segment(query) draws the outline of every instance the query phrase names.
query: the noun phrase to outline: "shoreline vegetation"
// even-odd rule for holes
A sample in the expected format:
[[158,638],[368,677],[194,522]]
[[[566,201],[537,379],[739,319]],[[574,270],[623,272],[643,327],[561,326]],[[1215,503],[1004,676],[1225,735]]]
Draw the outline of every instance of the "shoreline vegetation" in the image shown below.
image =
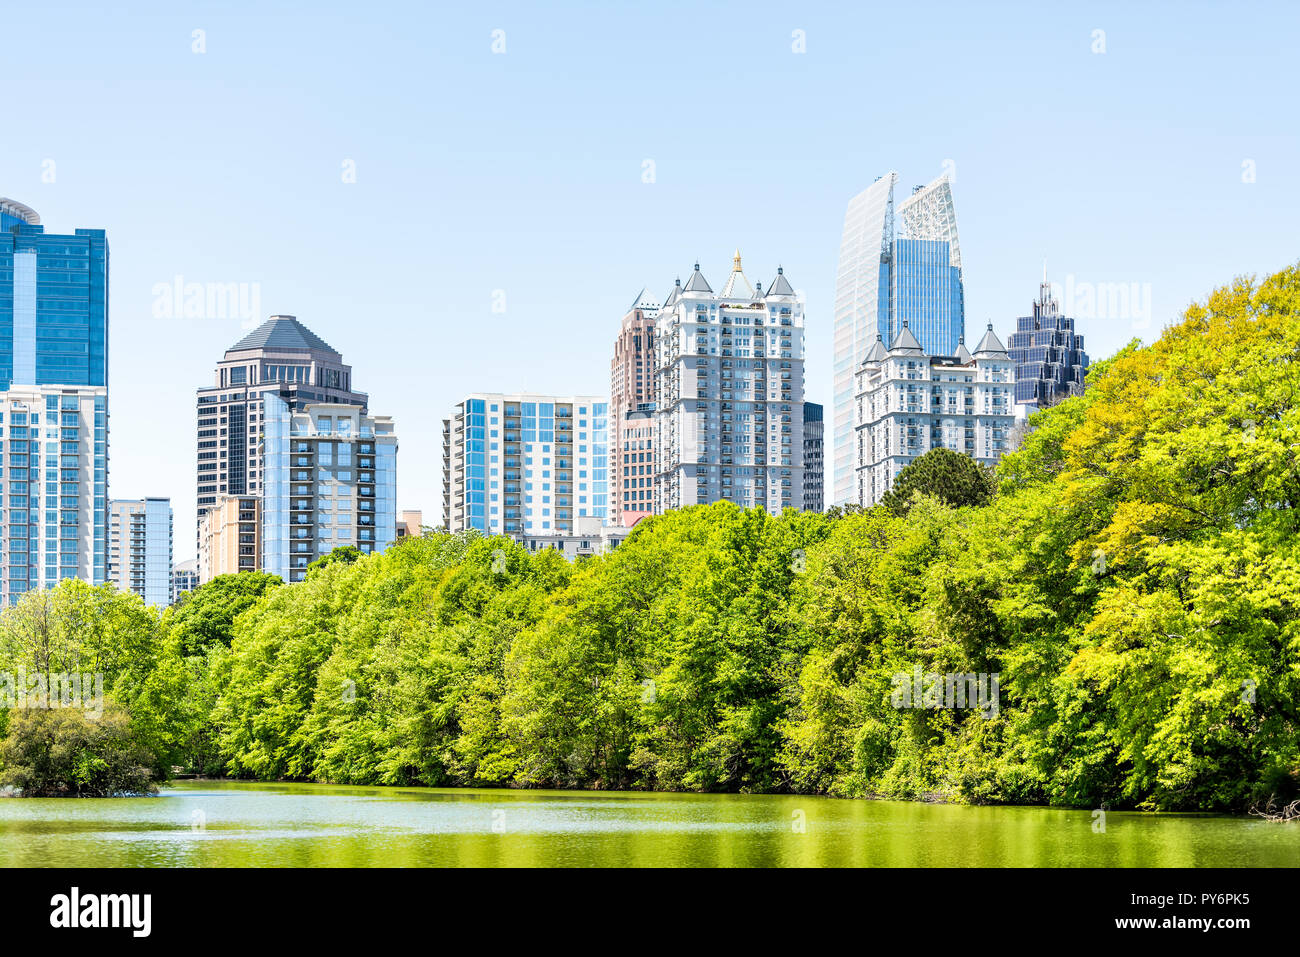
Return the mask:
[[1036,415],[1022,445],[989,474],[955,453],[931,452],[906,469],[885,505],[774,516],[722,502],[645,519],[616,551],[570,564],[552,549],[529,553],[509,539],[430,532],[368,557],[342,548],[316,562],[303,583],[287,586],[260,572],[221,577],[161,614],[108,587],[67,580],[0,613],[0,672],[103,675],[102,717],[78,709],[0,710],[0,785],[75,793],[132,793],[181,773],[235,779],[349,784],[786,793],[998,804],[1296,816],[1300,776],[1300,267],[1257,281],[1240,279],[1193,306],[1150,347],[1134,343],[1091,369],[1087,393]]

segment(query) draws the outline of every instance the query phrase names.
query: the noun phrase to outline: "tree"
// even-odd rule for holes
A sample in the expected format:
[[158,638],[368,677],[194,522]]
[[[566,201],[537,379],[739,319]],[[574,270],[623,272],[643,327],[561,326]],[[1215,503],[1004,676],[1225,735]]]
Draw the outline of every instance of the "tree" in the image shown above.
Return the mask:
[[911,509],[914,494],[931,495],[950,507],[984,506],[992,499],[994,488],[991,472],[971,458],[944,447],[936,447],[927,452],[901,470],[895,479],[892,487],[882,498],[881,503],[897,514],[904,515]]
[[272,590],[283,583],[278,576],[266,573],[245,571],[216,577],[192,592],[189,601],[171,612],[168,624],[171,632],[179,641],[182,654],[186,656],[201,654],[206,646],[216,643],[229,646],[233,638],[234,621],[238,615],[255,605]]
[[110,797],[153,793],[157,791],[150,752],[133,735],[129,717],[121,707],[109,701],[96,719],[80,708],[21,709],[12,718],[7,735],[0,742],[0,783],[21,789],[23,797]]

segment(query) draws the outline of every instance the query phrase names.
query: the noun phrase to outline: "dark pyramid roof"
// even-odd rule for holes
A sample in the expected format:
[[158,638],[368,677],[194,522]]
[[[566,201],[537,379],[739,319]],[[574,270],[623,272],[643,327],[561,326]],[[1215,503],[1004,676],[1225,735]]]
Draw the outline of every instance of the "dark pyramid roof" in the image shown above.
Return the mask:
[[905,320],[903,326],[896,336],[890,347],[890,351],[899,351],[923,353],[920,343],[910,331]]
[[315,334],[293,316],[274,316],[227,350],[229,352],[259,349],[319,350],[339,354],[336,350]]
[[794,296],[795,292],[783,274],[783,268],[778,266],[778,271],[776,279],[769,285],[768,296],[784,295],[782,296]]
[[994,333],[992,323],[989,323],[985,334],[974,352],[974,355],[993,353],[997,353],[1006,354],[1006,349],[998,338]]
[[682,288],[684,292],[699,292],[712,293],[712,289],[702,275],[699,268],[699,264],[696,263],[692,274],[686,285]]

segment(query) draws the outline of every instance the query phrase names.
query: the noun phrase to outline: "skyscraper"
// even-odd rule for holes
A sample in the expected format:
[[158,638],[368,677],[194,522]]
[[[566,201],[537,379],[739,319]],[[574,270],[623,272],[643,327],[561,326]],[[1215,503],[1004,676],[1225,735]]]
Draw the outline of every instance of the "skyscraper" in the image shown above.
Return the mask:
[[106,386],[108,369],[108,291],[109,249],[104,229],[76,229],[72,235],[47,233],[35,210],[13,200],[0,198],[0,391],[16,385],[73,385]]
[[609,474],[608,401],[596,396],[477,392],[466,397],[443,422],[444,525],[451,533],[474,528],[489,535],[505,534],[522,541],[525,535],[572,534],[578,517],[608,518]]
[[109,575],[119,591],[130,591],[140,596],[148,604],[162,609],[173,601],[173,543],[172,510],[169,498],[150,497],[138,500],[115,500],[110,503]]
[[823,406],[817,403],[805,402],[803,420],[804,425],[803,448],[804,472],[804,494],[802,507],[804,511],[821,512],[825,510],[824,495],[824,437]]
[[1005,451],[1014,419],[1012,408],[1013,376],[1011,359],[990,326],[973,353],[960,340],[952,356],[928,355],[905,323],[889,347],[879,337],[858,372],[857,483],[855,501],[865,507],[878,504],[902,469],[932,448],[945,447],[991,467]]
[[1052,296],[1051,285],[1043,278],[1038,299],[1033,305],[1033,315],[1017,318],[1017,331],[1010,336],[1008,352],[1015,365],[1015,401],[1025,415],[1053,405],[1065,398],[1083,393],[1089,358],[1084,349],[1084,336],[1075,332],[1075,320],[1061,315],[1058,301]]
[[261,570],[281,577],[286,582],[302,581],[308,565],[338,547],[352,546],[367,554],[382,551],[396,540],[396,458],[398,442],[390,416],[368,416],[356,404],[311,402],[296,410],[289,397],[269,393],[264,398],[261,458],[263,477],[261,508]]
[[803,507],[804,303],[779,268],[766,293],[745,279],[738,250],[722,292],[715,294],[696,264],[686,284],[675,289],[659,312],[656,333],[656,367],[655,512],[724,500],[778,514],[786,507]]
[[892,170],[850,201],[845,218],[836,283],[834,340],[832,433],[834,473],[832,505],[855,501],[855,375],[878,336],[885,343],[895,341],[904,323],[928,355],[953,355],[964,332],[964,287],[954,203],[946,173],[900,200],[894,198],[899,175]]
[[654,330],[660,304],[643,288],[622,320],[611,363],[610,444],[612,451],[612,479],[609,514],[614,525],[629,526],[653,509],[653,423],[649,414],[654,398]]
[[213,385],[197,390],[197,516],[200,526],[205,512],[216,503],[219,495],[260,495],[263,479],[259,474],[257,451],[265,400],[273,396],[281,398],[295,412],[312,402],[343,403],[367,409],[368,395],[352,391],[351,369],[337,352],[293,316],[274,316],[228,349],[217,365]]
[[72,235],[47,233],[34,209],[0,197],[0,420],[4,433],[5,522],[0,522],[0,595],[9,604],[28,590],[53,586],[61,578],[78,577],[99,585],[108,579],[108,396],[107,392],[109,251],[104,229],[76,229]]

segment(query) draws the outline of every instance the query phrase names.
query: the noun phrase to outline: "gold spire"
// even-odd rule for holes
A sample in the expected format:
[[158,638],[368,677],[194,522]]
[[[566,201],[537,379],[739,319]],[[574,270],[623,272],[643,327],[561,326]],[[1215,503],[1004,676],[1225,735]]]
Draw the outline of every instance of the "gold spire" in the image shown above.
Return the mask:
[[737,247],[734,255],[733,262],[733,272],[741,272],[741,256]]

